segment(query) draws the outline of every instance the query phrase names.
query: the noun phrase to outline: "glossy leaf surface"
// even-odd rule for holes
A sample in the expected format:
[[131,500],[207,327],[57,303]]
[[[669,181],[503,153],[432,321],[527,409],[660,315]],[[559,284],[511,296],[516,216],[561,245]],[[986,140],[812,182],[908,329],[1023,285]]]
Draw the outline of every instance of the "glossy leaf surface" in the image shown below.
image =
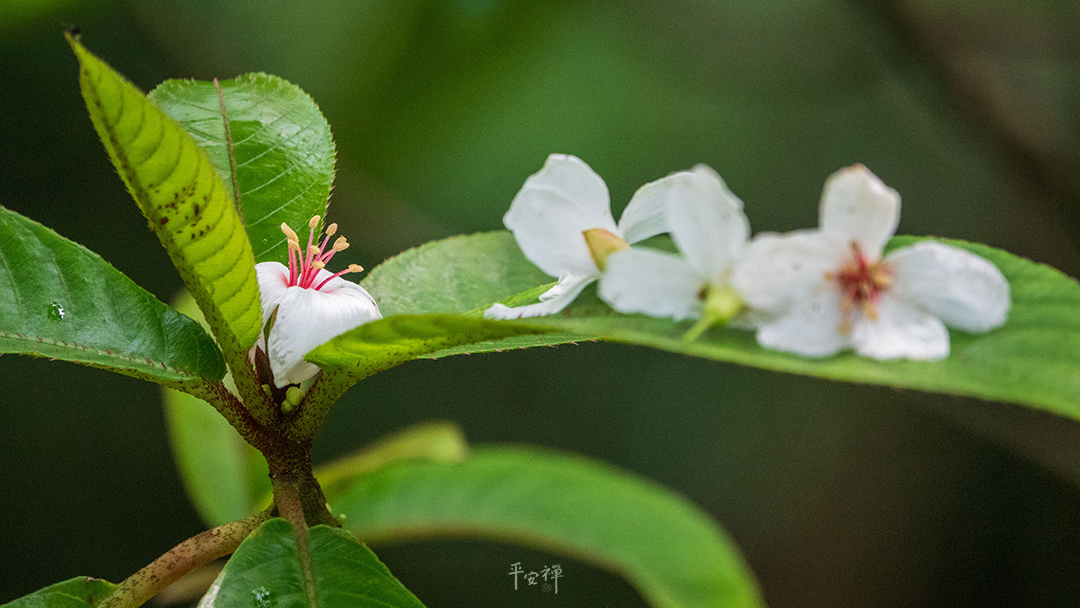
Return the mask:
[[283,222],[300,232],[313,215],[325,215],[334,173],[334,147],[329,126],[313,100],[297,86],[278,77],[261,73],[253,73],[217,83],[187,80],[168,80],[156,87],[148,97],[189,132],[206,152],[233,199],[239,201],[256,261],[285,261],[287,257],[286,239],[279,226]]
[[755,582],[733,543],[704,513],[674,493],[645,480],[585,458],[523,448],[476,449],[462,464],[404,460],[359,476],[351,487],[327,498],[337,512],[347,515],[343,524],[365,542],[373,543],[420,538],[478,538],[513,542],[573,556],[620,573],[656,608],[750,607],[763,605]]
[[292,525],[283,519],[273,519],[264,523],[245,540],[231,558],[200,604],[200,608],[259,608],[277,606],[320,608],[423,608],[421,603],[392,575],[373,553],[341,529],[319,526],[308,529],[308,551],[301,551]]
[[225,186],[204,152],[186,131],[151,102],[134,86],[69,36],[69,41],[80,63],[80,85],[92,121],[117,171],[176,266],[188,289],[198,302],[223,349],[234,355],[247,351],[260,331],[261,313],[251,245]]
[[115,589],[116,585],[103,580],[89,577],[78,577],[63,582],[54,584],[38,591],[3,605],[1,608],[88,608],[96,606]]
[[19,353],[69,361],[110,370],[158,382],[181,382],[199,377],[217,381],[226,373],[221,353],[210,337],[196,322],[168,307],[96,254],[29,219],[0,207],[0,353]]

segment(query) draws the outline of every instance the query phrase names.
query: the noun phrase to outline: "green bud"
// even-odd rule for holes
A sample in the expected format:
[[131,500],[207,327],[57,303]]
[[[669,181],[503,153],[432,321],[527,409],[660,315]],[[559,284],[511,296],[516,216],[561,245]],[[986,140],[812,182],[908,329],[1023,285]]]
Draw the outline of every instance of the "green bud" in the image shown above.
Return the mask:
[[729,285],[718,287],[711,284],[705,288],[703,295],[703,307],[702,314],[698,321],[683,337],[683,341],[694,341],[707,329],[715,325],[724,325],[743,310],[745,303],[736,291]]

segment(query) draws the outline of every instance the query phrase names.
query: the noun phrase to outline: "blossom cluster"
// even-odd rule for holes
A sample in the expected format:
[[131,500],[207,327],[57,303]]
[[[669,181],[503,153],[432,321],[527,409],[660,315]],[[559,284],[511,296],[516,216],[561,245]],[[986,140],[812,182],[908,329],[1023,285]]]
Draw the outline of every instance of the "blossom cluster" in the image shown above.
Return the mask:
[[[514,319],[562,312],[591,282],[599,281],[598,296],[619,312],[697,321],[685,335],[691,340],[718,323],[755,331],[760,346],[811,357],[825,357],[849,348],[869,358],[935,360],[949,356],[948,326],[971,332],[988,331],[1004,323],[1010,306],[1010,285],[994,264],[965,250],[928,240],[882,255],[899,222],[900,196],[860,164],[843,169],[828,178],[821,201],[818,228],[782,234],[762,233],[750,239],[750,227],[741,202],[712,168],[700,165],[644,185],[634,194],[617,223],[613,218],[606,183],[587,165],[575,156],[554,154],[520,189],[504,218],[526,257],[558,281],[535,304],[512,308],[496,303],[484,313],[487,319]],[[321,217],[310,219],[307,246],[302,248],[297,233],[282,223],[288,246],[288,266],[274,261],[257,264],[264,330],[252,351],[252,358],[266,357],[276,388],[298,384],[318,374],[318,368],[303,359],[310,350],[355,327],[383,317],[369,292],[340,276],[363,269],[356,265],[335,274],[325,269],[327,261],[350,245],[343,236],[326,248],[338,225],[330,224],[324,237],[316,233]],[[668,232],[681,255],[633,245]]]
[[[528,259],[559,281],[534,304],[513,309],[497,303],[484,314],[488,319],[508,319],[547,315],[561,311],[591,282],[599,280],[598,295],[616,311],[699,321],[686,335],[692,339],[712,325],[723,324],[754,330],[760,346],[810,357],[825,357],[847,349],[877,359],[937,360],[948,356],[950,343],[946,325],[968,332],[988,331],[1005,323],[1010,304],[1010,285],[994,264],[965,250],[929,240],[882,254],[899,223],[900,196],[861,164],[839,170],[827,180],[820,204],[818,228],[781,234],[763,233],[752,238],[742,203],[711,168],[701,165],[647,184],[634,194],[617,225],[612,217],[606,184],[589,166],[572,155],[551,155],[541,170],[528,178],[503,219]],[[669,233],[681,255],[631,245],[661,233]]]

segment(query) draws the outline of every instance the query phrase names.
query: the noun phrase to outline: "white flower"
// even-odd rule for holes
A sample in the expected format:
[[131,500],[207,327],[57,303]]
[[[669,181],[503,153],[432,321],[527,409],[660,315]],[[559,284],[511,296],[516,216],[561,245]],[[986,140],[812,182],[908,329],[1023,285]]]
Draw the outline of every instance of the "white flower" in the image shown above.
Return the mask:
[[558,284],[540,296],[540,303],[514,308],[497,303],[485,312],[485,319],[509,319],[553,314],[562,310],[588,285],[603,274],[607,257],[613,252],[628,248],[630,244],[664,232],[663,203],[672,185],[669,177],[645,185],[636,192],[616,225],[610,210],[609,193],[603,180],[584,162],[571,155],[551,154],[539,172],[529,177],[513,200],[503,222],[514,235],[525,256],[545,273],[558,277]]
[[764,347],[820,358],[851,347],[864,356],[880,359],[938,360],[948,356],[950,342],[945,324],[969,332],[986,331],[1004,324],[1010,304],[1009,284],[994,264],[967,251],[935,242],[923,242],[895,250],[882,259],[882,249],[899,224],[900,196],[860,164],[833,173],[825,185],[820,208],[819,229],[798,231],[784,235],[762,234],[754,238],[733,275],[732,284],[748,305],[763,316],[757,327],[757,341]]
[[739,311],[741,301],[729,285],[732,270],[749,237],[749,223],[742,210],[743,205],[712,169],[704,165],[699,165],[692,171],[670,176],[670,195],[666,197],[664,212],[671,235],[683,257],[644,248],[629,249],[612,255],[609,259],[607,271],[600,281],[599,296],[617,311],[630,313],[636,312],[658,317],[673,317],[676,321],[689,318],[701,318],[702,322],[686,337],[691,338],[716,322],[726,322]]
[[283,223],[282,228],[288,239],[289,267],[277,262],[263,262],[256,265],[264,329],[255,347],[261,348],[268,356],[276,388],[299,383],[317,374],[320,369],[302,359],[307,353],[336,336],[368,322],[382,318],[377,305],[369,293],[357,284],[340,278],[343,274],[362,271],[360,266],[353,264],[346,270],[333,274],[324,269],[326,262],[349,245],[344,237],[339,237],[329,251],[324,251],[329,238],[336,232],[337,224],[331,224],[321,244],[316,245],[315,229],[319,223],[319,215],[309,222],[310,231],[308,247],[302,253],[296,233]]

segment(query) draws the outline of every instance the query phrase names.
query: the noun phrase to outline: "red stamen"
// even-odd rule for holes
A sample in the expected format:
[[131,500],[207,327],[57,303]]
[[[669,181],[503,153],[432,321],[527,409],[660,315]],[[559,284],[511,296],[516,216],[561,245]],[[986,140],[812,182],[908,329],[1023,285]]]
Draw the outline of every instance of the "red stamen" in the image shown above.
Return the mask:
[[867,319],[877,320],[877,305],[881,296],[892,283],[891,273],[881,260],[872,264],[862,252],[859,244],[853,241],[851,246],[854,257],[852,262],[842,267],[840,271],[830,277],[836,280],[841,291],[843,320],[840,330],[846,333],[851,331],[851,313],[858,308]]

